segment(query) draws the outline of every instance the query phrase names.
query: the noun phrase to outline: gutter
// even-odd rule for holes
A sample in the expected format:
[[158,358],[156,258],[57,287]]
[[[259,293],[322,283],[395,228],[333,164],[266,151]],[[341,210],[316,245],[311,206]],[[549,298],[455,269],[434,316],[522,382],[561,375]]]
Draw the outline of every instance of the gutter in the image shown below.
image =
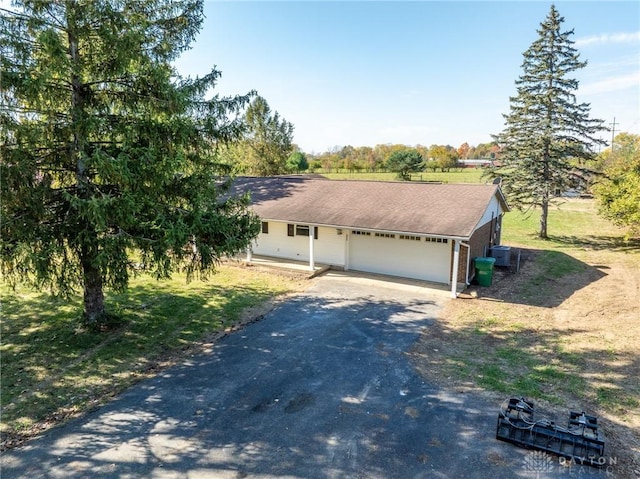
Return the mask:
[[269,221],[292,224],[299,224],[320,227],[335,228],[335,229],[363,231],[375,233],[387,233],[401,235],[418,236],[422,237],[439,238],[460,241],[470,241],[470,236],[454,236],[443,234],[435,234],[426,232],[404,231],[376,228],[369,228],[350,225],[340,225],[332,224],[316,223],[300,220],[287,220],[271,218],[266,218],[260,217],[261,221]]

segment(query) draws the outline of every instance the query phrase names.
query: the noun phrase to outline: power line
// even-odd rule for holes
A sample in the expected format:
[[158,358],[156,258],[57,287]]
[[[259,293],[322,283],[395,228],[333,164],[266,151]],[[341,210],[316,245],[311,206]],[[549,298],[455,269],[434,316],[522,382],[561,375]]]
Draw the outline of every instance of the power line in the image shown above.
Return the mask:
[[609,124],[612,128],[612,134],[611,149],[612,153],[614,149],[614,142],[615,134],[616,128],[615,130],[616,125],[619,125],[619,123],[616,123],[616,120],[614,116],[613,123],[609,123]]

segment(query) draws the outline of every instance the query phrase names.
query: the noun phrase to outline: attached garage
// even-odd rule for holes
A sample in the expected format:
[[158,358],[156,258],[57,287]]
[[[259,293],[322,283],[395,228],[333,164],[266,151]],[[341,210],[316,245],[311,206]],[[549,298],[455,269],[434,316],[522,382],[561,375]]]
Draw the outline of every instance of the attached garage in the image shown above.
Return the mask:
[[367,272],[377,273],[443,283],[449,283],[450,265],[450,253],[451,247],[447,238],[435,238],[401,234],[373,232],[354,230],[350,231],[349,246],[348,269]]
[[500,244],[502,217],[508,209],[499,185],[458,184],[452,185],[414,182],[334,181],[316,177],[298,176],[294,177],[238,177],[234,184],[234,194],[250,193],[253,210],[263,221],[262,230],[252,245],[250,253],[269,257],[307,261],[311,270],[317,262],[341,269],[368,272],[449,284],[454,295],[460,284],[468,283],[473,271],[473,257],[482,256],[487,248]]

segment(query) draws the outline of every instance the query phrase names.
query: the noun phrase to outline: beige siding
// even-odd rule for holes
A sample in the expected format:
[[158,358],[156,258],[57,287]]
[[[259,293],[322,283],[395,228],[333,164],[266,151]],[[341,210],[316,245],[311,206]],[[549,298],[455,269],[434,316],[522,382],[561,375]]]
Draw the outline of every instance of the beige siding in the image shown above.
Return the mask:
[[320,263],[335,266],[344,267],[345,263],[346,243],[346,231],[341,229],[342,233],[340,236],[336,228],[324,227],[318,227],[318,240],[315,241],[314,248],[315,248],[314,255],[316,261]]
[[[269,234],[261,233],[255,241],[252,250],[254,254],[303,261],[309,261],[309,238],[305,236],[287,236],[287,223],[269,221]],[[335,228],[318,227],[318,239],[314,241],[314,261],[319,263],[343,267],[345,259],[345,235],[338,235]]]

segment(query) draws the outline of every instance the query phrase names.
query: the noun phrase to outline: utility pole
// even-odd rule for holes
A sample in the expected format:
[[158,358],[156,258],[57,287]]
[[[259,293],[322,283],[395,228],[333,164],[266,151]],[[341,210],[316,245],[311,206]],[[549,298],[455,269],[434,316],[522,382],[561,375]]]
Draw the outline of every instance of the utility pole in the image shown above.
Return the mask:
[[613,123],[608,124],[612,127],[612,133],[611,150],[613,153],[614,149],[614,143],[615,133],[616,129],[614,128],[620,123],[616,123],[616,120],[614,116]]

